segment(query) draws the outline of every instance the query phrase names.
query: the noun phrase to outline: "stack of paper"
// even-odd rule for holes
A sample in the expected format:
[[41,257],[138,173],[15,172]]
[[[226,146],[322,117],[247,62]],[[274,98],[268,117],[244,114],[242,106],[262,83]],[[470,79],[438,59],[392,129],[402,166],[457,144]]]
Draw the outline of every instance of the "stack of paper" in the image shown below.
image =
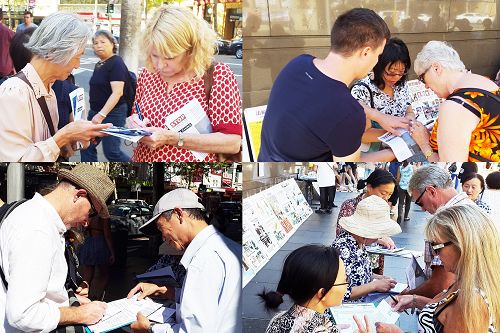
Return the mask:
[[86,328],[87,331],[97,333],[105,332],[119,328],[133,323],[136,319],[137,313],[140,312],[147,317],[163,306],[163,303],[158,303],[148,298],[141,300],[137,300],[138,293],[129,299],[126,298],[107,303],[107,307],[106,312],[102,320],[97,323]]

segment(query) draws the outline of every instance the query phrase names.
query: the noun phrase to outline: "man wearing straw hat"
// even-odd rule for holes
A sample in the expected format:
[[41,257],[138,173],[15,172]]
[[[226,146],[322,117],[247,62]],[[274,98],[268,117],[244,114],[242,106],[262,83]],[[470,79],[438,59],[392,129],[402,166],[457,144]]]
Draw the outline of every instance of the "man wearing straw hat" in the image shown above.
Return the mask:
[[346,273],[349,277],[349,285],[344,296],[344,301],[359,301],[363,302],[368,294],[374,292],[387,292],[396,285],[396,281],[390,277],[374,274],[373,275],[365,245],[376,242],[380,238],[394,235],[401,232],[400,226],[390,218],[390,208],[387,202],[374,194],[364,199],[359,202],[353,215],[340,218],[339,223],[342,229],[335,240],[332,246],[338,249],[345,265]]
[[64,233],[70,228],[87,224],[90,215],[109,216],[105,202],[114,191],[114,184],[102,171],[90,165],[80,164],[70,170],[59,170],[59,182],[51,192],[43,196],[36,193],[32,199],[23,203],[12,211],[0,226],[0,263],[5,278],[0,291],[0,332],[50,332],[58,326],[80,324],[89,325],[97,322],[103,317],[106,306],[103,302],[91,302],[87,299],[78,297],[82,305],[78,307],[69,307],[68,294],[64,287],[68,269],[64,254],[65,246]]
[[172,288],[149,283],[140,283],[131,290],[127,297],[132,297],[135,293],[140,292],[138,300],[150,295],[171,300],[176,300],[177,309],[176,314],[176,323],[172,326],[168,324],[159,324],[152,326],[148,319],[140,313],[137,314],[137,321],[130,325],[134,332],[206,332],[229,333],[242,332],[241,309],[241,246],[225,237],[212,226],[205,222],[204,206],[200,203],[197,195],[186,189],[176,189],[164,195],[156,204],[153,214],[153,218],[141,227],[140,231],[148,235],[161,234],[164,241],[168,242],[171,246],[184,253],[180,262],[186,269],[186,276],[182,285],[182,289],[177,291]]

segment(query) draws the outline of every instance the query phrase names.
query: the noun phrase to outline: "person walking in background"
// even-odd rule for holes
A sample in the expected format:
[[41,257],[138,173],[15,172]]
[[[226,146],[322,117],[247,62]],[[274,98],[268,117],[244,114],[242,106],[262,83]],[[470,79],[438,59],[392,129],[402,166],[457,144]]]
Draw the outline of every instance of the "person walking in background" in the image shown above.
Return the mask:
[[[398,215],[397,222],[399,225],[403,221],[410,221],[409,214],[411,203],[411,197],[408,191],[408,185],[411,178],[413,174],[413,167],[408,161],[404,161],[401,165],[398,170],[398,177],[395,179],[399,180],[398,193]],[[403,207],[404,209],[404,217],[403,214]]]
[[320,191],[320,208],[314,211],[318,214],[332,214],[332,208],[337,207],[334,203],[335,194],[336,194],[335,174],[334,169],[338,165],[334,162],[321,162],[317,164],[317,181]]
[[[90,110],[88,116],[88,120],[95,124],[107,123],[111,123],[115,126],[124,127],[126,120],[128,111],[124,93],[125,84],[128,80],[129,73],[127,67],[120,56],[116,55],[118,45],[116,40],[110,32],[105,30],[98,30],[94,35],[92,39],[94,52],[100,60],[96,65],[89,83],[90,89],[89,94]],[[125,162],[131,159],[121,148],[122,139],[114,136],[107,136],[102,139],[103,149],[105,157],[111,162]],[[87,149],[81,151],[81,162],[97,162],[97,146],[100,142],[98,138],[96,143],[92,143]]]
[[25,29],[33,27],[36,28],[39,26],[33,23],[33,16],[32,12],[28,11],[25,11],[23,15],[23,17],[24,23],[19,24],[16,29],[16,33],[24,31]]
[[14,36],[14,32],[7,27],[3,22],[3,12],[0,7],[0,79],[1,79],[14,73],[13,62],[9,52],[10,45],[12,40]]
[[[83,244],[79,249],[79,259],[83,272],[83,279],[88,282],[90,286],[89,295],[89,299],[100,300],[104,300],[105,292],[108,284],[110,267],[115,261],[115,256],[111,232],[109,224],[109,217],[101,217],[97,216],[90,219],[85,231],[85,239]],[[99,272],[99,279],[95,275],[96,267]]]
[[487,188],[483,196],[485,202],[489,204],[491,208],[491,215],[494,221],[500,229],[500,171],[495,171],[488,174],[485,180]]

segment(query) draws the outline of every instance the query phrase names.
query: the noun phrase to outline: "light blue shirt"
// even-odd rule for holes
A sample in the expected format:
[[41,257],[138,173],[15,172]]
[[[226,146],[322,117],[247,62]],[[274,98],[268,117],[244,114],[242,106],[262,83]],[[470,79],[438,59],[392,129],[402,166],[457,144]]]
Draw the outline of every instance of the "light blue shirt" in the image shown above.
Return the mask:
[[408,189],[409,182],[413,174],[413,168],[411,164],[409,164],[405,167],[404,168],[402,164],[400,167],[400,180],[399,185],[401,189],[406,190]]
[[158,324],[153,326],[153,333],[173,332],[178,333],[229,333],[242,332],[241,273],[241,255],[242,250],[240,245],[227,238],[210,225],[197,234],[187,248],[181,260],[181,264],[186,268],[187,272],[180,294],[180,304],[177,304],[176,320],[177,324]]
[[25,23],[22,23],[18,25],[16,29],[16,33],[21,32],[28,28],[36,28],[39,26],[37,25],[33,23],[32,23],[28,26],[27,27]]

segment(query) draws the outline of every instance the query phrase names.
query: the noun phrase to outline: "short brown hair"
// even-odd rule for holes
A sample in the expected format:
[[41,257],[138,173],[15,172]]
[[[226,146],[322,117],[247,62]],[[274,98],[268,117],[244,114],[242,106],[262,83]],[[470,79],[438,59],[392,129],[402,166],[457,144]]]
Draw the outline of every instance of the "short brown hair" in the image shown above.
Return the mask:
[[375,48],[382,44],[383,40],[388,40],[390,37],[390,32],[388,27],[384,20],[372,10],[364,8],[354,8],[344,13],[337,18],[331,30],[331,50],[336,53],[346,56],[350,56],[355,51],[363,47],[369,46]]

